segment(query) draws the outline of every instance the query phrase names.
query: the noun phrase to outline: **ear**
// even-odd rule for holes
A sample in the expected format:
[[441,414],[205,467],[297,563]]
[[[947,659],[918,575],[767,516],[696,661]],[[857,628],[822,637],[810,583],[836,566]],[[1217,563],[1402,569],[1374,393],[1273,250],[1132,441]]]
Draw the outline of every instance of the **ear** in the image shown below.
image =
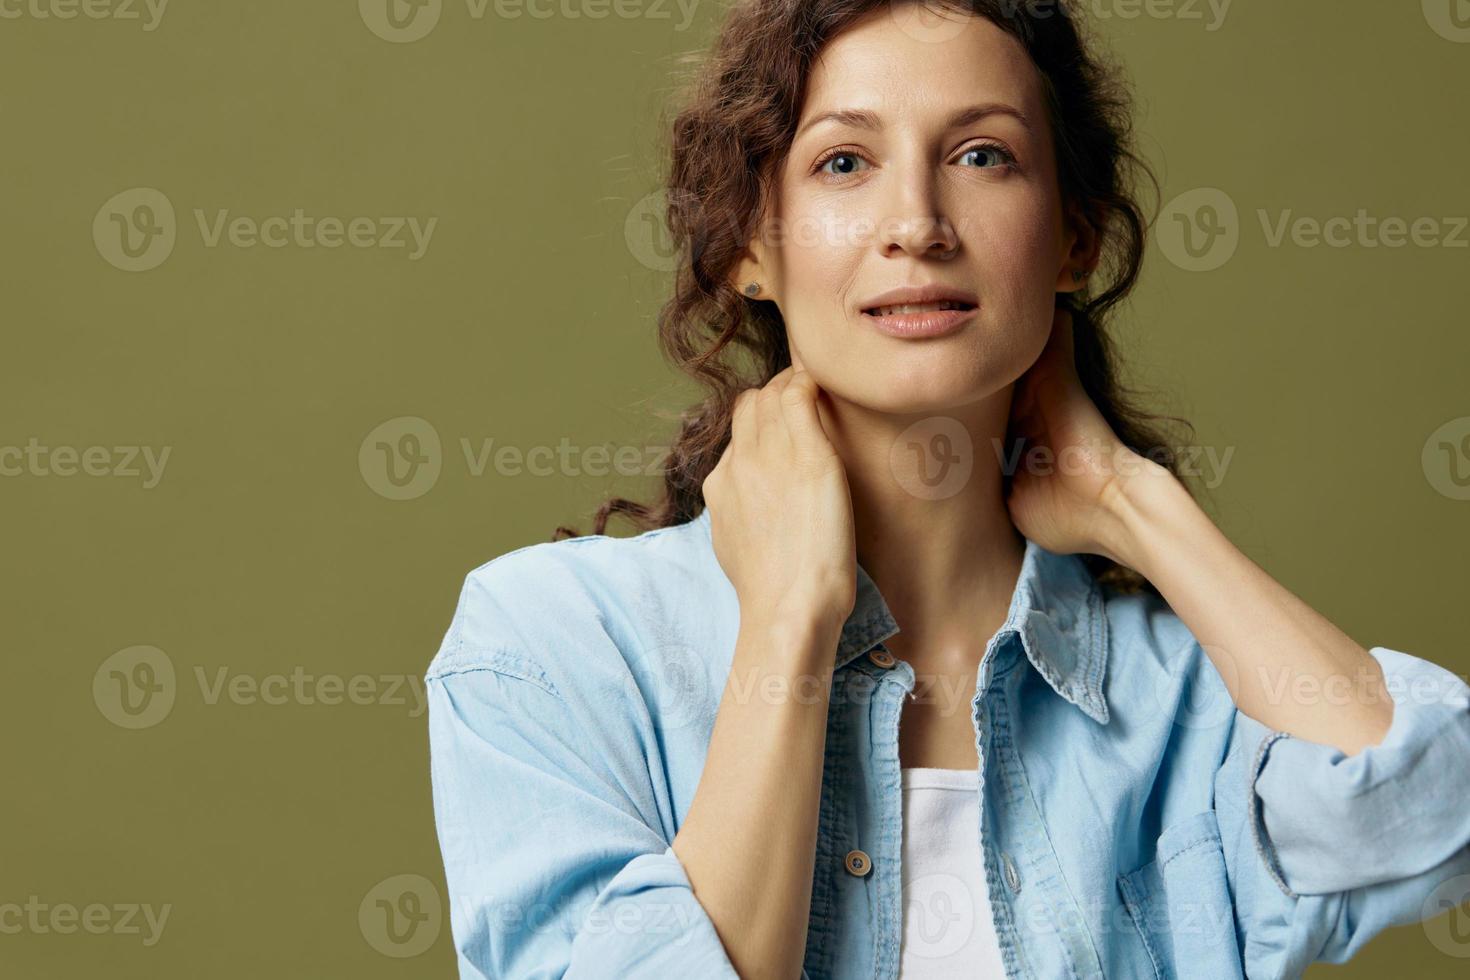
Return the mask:
[[[773,294],[771,285],[764,273],[765,267],[761,257],[761,250],[757,242],[752,242],[746,248],[730,273],[729,282],[736,292],[751,299],[773,299]],[[759,283],[760,289],[753,296],[745,290],[750,283]]]
[[1097,268],[1100,256],[1101,239],[1097,228],[1078,205],[1074,202],[1067,205],[1064,219],[1065,229],[1063,237],[1064,257],[1056,282],[1056,291],[1060,293],[1076,292],[1086,287],[1089,278]]
[[[770,186],[767,174],[761,174],[759,178],[759,206],[751,217],[755,221],[742,230],[750,236],[739,258],[731,269],[729,275],[729,283],[737,293],[749,299],[776,300],[776,264],[768,247],[771,243],[767,237],[767,226],[773,207],[770,197]],[[753,294],[746,291],[751,282],[759,285],[758,290]]]

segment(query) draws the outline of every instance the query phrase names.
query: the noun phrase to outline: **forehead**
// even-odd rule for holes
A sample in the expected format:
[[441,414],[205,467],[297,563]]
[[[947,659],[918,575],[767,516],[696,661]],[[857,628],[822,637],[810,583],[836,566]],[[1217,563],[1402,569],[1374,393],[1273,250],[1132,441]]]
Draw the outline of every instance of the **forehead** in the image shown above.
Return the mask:
[[928,109],[940,114],[955,106],[983,101],[1007,103],[1021,110],[1030,121],[1045,118],[1040,76],[1020,41],[984,17],[953,11],[921,13],[918,3],[885,3],[830,41],[814,62],[802,111],[802,121],[828,109],[846,107],[868,108],[881,113],[891,126],[901,121],[923,122],[916,114]]

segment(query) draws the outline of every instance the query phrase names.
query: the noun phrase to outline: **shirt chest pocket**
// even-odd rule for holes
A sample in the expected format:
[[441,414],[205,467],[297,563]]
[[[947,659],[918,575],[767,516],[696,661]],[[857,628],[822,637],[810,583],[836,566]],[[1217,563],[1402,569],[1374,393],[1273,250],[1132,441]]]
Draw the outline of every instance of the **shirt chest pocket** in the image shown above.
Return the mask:
[[1165,829],[1158,839],[1155,859],[1136,870],[1118,877],[1118,887],[1127,913],[1142,938],[1158,980],[1172,980],[1181,975],[1202,980],[1219,977],[1239,978],[1241,969],[1232,903],[1217,818],[1211,809],[1178,820]]

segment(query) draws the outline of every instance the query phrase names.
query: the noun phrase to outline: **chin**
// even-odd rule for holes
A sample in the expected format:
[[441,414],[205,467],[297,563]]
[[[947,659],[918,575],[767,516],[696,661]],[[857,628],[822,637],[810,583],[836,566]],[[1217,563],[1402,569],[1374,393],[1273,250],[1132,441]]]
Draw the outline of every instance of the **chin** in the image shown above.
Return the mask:
[[897,358],[884,365],[883,370],[870,373],[849,399],[872,411],[897,416],[920,416],[950,414],[982,400],[1004,387],[999,377],[992,378],[973,361],[957,361],[952,353],[938,363],[928,358]]

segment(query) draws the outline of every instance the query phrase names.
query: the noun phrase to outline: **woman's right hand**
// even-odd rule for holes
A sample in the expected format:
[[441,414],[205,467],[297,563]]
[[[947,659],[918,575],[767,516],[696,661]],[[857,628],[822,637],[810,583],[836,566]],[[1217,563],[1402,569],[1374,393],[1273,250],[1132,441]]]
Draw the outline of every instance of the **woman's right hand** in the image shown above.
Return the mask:
[[704,500],[710,513],[713,545],[720,564],[735,588],[743,616],[798,618],[839,629],[855,605],[856,565],[852,504],[845,466],[823,429],[818,402],[821,392],[811,374],[788,366],[760,389],[746,389],[736,397],[729,445],[703,484]]

